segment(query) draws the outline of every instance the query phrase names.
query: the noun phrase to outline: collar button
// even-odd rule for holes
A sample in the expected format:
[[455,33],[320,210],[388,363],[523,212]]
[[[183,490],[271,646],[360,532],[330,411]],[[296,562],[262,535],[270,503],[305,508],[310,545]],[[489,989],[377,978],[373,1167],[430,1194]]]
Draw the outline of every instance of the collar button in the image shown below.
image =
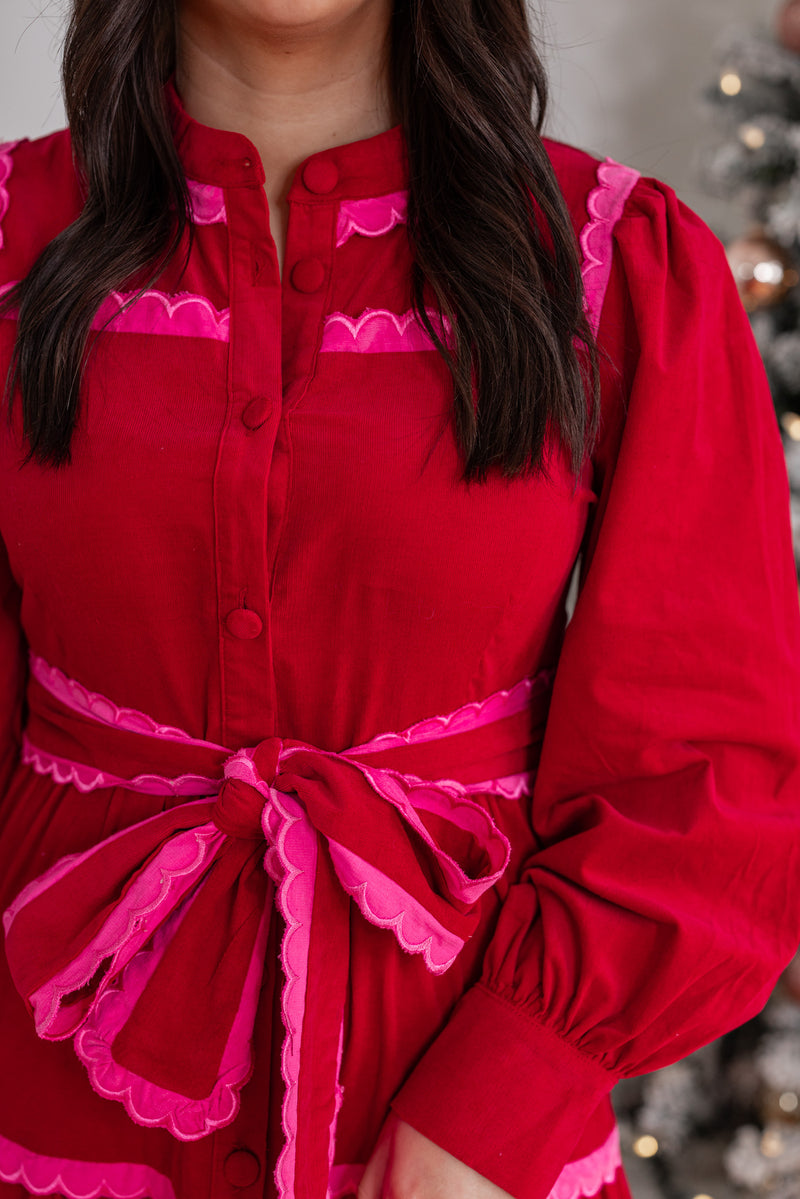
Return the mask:
[[330,159],[315,159],[307,163],[303,170],[303,182],[307,190],[315,194],[327,194],[333,191],[339,181],[339,172],[334,162]]

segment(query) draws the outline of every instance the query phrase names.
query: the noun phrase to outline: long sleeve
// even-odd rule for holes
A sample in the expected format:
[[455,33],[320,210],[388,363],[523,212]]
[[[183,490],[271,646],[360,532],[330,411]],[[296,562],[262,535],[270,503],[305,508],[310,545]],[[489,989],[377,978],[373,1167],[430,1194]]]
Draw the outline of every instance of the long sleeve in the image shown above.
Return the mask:
[[20,593],[10,571],[5,547],[0,540],[0,806],[9,779],[18,759],[21,734],[23,691],[25,673],[24,640],[19,620]]
[[560,656],[532,810],[538,847],[504,904],[479,984],[467,993],[394,1101],[397,1115],[519,1199],[545,1199],[591,1113],[619,1079],[667,1065],[757,1014],[800,940],[800,620],[790,541],[787,480],[776,422],[761,364],[719,241],[666,187],[649,179],[638,184],[616,229],[612,277],[598,338],[604,353],[603,428],[595,459],[596,510],[585,540],[581,591]]

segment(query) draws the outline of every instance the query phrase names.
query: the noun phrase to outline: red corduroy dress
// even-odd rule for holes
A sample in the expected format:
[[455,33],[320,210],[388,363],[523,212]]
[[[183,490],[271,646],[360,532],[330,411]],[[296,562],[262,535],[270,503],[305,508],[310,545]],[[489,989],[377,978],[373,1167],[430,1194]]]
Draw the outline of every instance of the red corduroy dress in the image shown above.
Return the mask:
[[[69,467],[21,466],[20,406],[0,432],[0,887],[6,935],[0,962],[0,1193],[162,1199],[338,1199],[353,1192],[389,1109],[518,1199],[626,1199],[609,1093],[617,1080],[670,1063],[757,1013],[800,940],[800,626],[781,445],[763,371],[719,241],[664,185],[556,142],[547,144],[580,240],[588,306],[602,352],[602,428],[592,461],[577,481],[553,444],[545,477],[465,485],[451,421],[452,377],[411,308],[405,144],[400,128],[311,156],[292,181],[284,277],[280,279],[257,152],[244,137],[198,125],[167,92],[192,201],[192,251],[132,305],[121,292],[101,308]],[[44,246],[77,216],[83,203],[66,133],[0,148],[0,288],[23,278]],[[0,322],[0,372],[6,373],[16,332],[13,315]],[[571,622],[564,613],[568,584],[581,551],[580,590]]]

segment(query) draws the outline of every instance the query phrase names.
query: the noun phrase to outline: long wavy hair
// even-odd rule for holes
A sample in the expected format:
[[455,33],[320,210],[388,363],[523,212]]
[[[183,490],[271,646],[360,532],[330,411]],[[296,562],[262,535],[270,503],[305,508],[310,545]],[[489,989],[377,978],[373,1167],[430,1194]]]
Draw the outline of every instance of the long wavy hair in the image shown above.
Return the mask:
[[[481,480],[495,467],[507,477],[546,471],[548,438],[555,433],[576,475],[596,436],[599,405],[598,353],[584,312],[579,250],[569,214],[541,137],[548,96],[547,77],[533,42],[525,0],[395,0],[385,61],[391,100],[406,137],[409,159],[408,236],[412,253],[412,307],[450,368],[454,386],[454,429],[463,454],[465,479]],[[176,0],[73,0],[63,59],[63,87],[75,161],[87,199],[79,218],[45,247],[25,279],[3,299],[3,308],[18,313],[17,337],[7,382],[8,402],[20,390],[28,460],[55,467],[69,462],[84,368],[93,343],[92,322],[104,298],[135,276],[143,292],[191,238],[188,194],[165,103],[164,84],[176,68]],[[445,346],[426,312],[426,285],[454,332]]]

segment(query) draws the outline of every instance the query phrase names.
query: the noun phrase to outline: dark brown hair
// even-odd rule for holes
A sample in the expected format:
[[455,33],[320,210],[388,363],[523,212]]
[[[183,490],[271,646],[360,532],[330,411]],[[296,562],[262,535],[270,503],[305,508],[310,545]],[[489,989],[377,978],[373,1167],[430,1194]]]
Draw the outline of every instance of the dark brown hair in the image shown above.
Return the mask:
[[[413,308],[449,365],[454,381],[454,420],[468,479],[482,479],[493,466],[508,476],[543,470],[548,435],[557,435],[576,474],[596,434],[598,403],[597,351],[584,313],[579,253],[570,217],[540,135],[547,102],[547,78],[532,41],[524,0],[395,0],[387,56],[389,90],[408,145],[410,173],[407,229],[413,256],[412,283]],[[67,463],[93,318],[104,298],[134,276],[149,288],[191,233],[186,185],[164,102],[163,85],[176,66],[175,0],[74,0],[64,54],[63,85],[75,159],[87,198],[81,215],[43,250],[27,277],[4,299],[3,307],[18,309],[18,333],[8,381],[9,398],[20,387],[28,457],[52,466]],[[441,341],[426,312],[423,291],[427,286],[455,332],[452,353]]]

